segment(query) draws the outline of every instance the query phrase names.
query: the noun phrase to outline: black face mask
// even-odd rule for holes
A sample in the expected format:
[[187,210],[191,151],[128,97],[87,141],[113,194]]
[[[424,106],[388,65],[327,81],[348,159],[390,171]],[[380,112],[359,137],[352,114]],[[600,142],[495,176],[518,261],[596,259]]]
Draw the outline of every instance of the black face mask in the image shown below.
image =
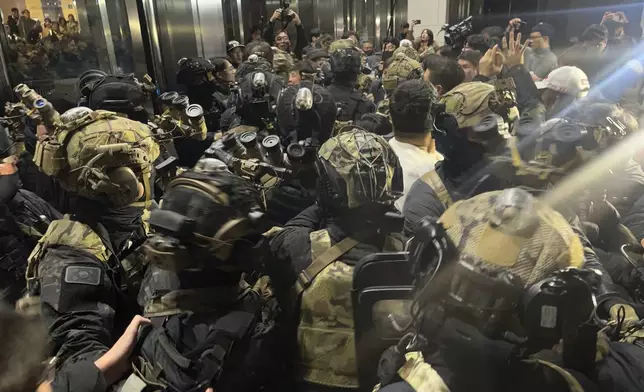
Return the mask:
[[0,175],[0,205],[4,205],[9,203],[15,196],[17,192],[21,186],[20,178],[18,172],[10,175]]

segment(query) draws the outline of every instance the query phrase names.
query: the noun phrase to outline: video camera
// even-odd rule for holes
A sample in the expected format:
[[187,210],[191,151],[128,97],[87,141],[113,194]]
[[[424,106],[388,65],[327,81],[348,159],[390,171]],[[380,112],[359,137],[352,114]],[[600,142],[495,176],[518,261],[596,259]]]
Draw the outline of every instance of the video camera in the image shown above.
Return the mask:
[[472,23],[472,16],[470,16],[459,23],[452,25],[446,24],[442,27],[440,31],[444,31],[444,37],[446,45],[450,46],[453,52],[460,53],[464,46],[468,36],[472,34],[473,30]]

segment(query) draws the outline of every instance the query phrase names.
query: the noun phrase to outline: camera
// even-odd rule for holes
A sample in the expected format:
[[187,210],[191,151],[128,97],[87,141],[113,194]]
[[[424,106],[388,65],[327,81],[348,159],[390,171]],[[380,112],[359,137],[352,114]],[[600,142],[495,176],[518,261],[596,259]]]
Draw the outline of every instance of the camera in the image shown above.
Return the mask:
[[472,16],[469,17],[458,23],[450,26],[449,23],[443,26],[440,31],[444,31],[444,37],[446,45],[450,46],[453,52],[460,53],[464,47],[467,37],[472,34],[473,30],[472,23]]
[[290,2],[288,1],[283,1],[280,3],[281,11],[281,19],[282,23],[287,24],[291,22],[293,18],[289,13],[290,9]]

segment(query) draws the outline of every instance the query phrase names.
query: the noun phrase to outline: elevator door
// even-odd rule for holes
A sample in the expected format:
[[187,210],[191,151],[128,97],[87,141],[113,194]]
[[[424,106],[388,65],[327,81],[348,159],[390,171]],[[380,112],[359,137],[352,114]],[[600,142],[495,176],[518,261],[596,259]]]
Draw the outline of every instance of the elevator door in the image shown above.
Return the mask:
[[[5,99],[13,99],[10,88],[20,83],[26,83],[42,94],[61,103],[73,104],[78,101],[77,79],[80,74],[89,69],[100,69],[108,73],[136,73],[140,77],[144,75],[146,69],[139,24],[139,17],[136,6],[136,0],[76,0],[67,8],[58,10],[47,6],[33,11],[31,15],[45,15],[54,22],[61,17],[68,19],[70,14],[78,16],[77,26],[70,25],[64,26],[57,23],[45,26],[43,21],[37,21],[35,26],[43,26],[42,32],[35,28],[25,34],[15,35],[4,29],[0,33],[0,40],[2,44],[2,70],[0,78]],[[7,21],[6,17],[2,14],[2,20]]]

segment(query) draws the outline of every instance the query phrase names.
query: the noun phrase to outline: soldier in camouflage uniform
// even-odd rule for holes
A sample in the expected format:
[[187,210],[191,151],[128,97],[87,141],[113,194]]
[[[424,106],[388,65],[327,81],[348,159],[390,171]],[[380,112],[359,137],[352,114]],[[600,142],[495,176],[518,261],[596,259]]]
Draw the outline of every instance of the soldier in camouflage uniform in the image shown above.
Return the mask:
[[[445,113],[437,113],[435,123],[438,128],[433,133],[437,150],[445,159],[437,164],[435,170],[429,172],[416,181],[408,193],[403,211],[406,221],[406,230],[413,230],[414,223],[426,216],[439,217],[453,202],[466,197],[469,190],[458,189],[470,178],[472,168],[485,166],[486,158],[505,146],[518,119],[518,112],[514,103],[503,101],[503,96],[497,94],[494,85],[478,82],[461,84],[440,98],[440,102],[445,105]],[[469,139],[475,133],[468,131],[479,125],[484,118],[490,115],[496,115],[494,122],[499,123],[492,129],[496,130],[485,136],[485,140]]]
[[276,74],[281,77],[284,81],[288,81],[290,72],[295,69],[295,63],[293,57],[288,53],[275,47],[275,51],[273,59],[273,68]]
[[106,111],[93,111],[87,108],[75,108],[59,117],[49,106],[49,117],[53,126],[49,136],[40,140],[36,148],[35,161],[42,171],[58,179],[65,189],[76,196],[74,214],[52,222],[30,256],[26,275],[29,298],[40,297],[41,317],[49,331],[56,370],[54,385],[61,390],[95,390],[97,385],[109,385],[122,376],[121,370],[112,367],[113,363],[95,365],[125,328],[138,308],[126,288],[126,280],[133,269],[119,261],[146,236],[141,217],[143,208],[130,206],[136,202],[147,204],[151,196],[151,164],[160,153],[148,126]]
[[[383,392],[440,391],[580,391],[607,390],[619,385],[625,390],[638,390],[642,382],[632,375],[641,371],[642,348],[621,343],[610,343],[601,332],[583,348],[568,343],[572,338],[562,331],[562,343],[557,335],[545,339],[540,329],[552,322],[588,327],[592,313],[615,321],[618,308],[624,310],[624,318],[635,321],[640,319],[626,299],[615,292],[603,293],[599,307],[590,293],[599,278],[597,271],[580,270],[586,261],[581,241],[565,217],[521,188],[482,193],[470,199],[456,202],[438,220],[426,219],[411,244],[411,267],[414,272],[414,302],[419,308],[410,334],[400,342],[410,342],[402,351],[388,350],[383,354],[379,371],[380,384],[374,389]],[[559,300],[555,319],[548,319],[542,307],[531,302],[544,287],[562,286],[573,276],[586,282],[585,296],[578,296],[571,306],[581,313],[565,312],[564,300]],[[578,360],[585,355],[591,364],[589,368],[580,367]],[[562,289],[549,294],[562,297],[569,293]],[[512,335],[519,337],[511,341],[502,337]],[[530,317],[541,310],[535,321]],[[528,343],[515,343],[526,338]],[[515,345],[526,349],[520,352]]]
[[59,213],[45,201],[33,193],[21,188],[21,183],[17,168],[18,156],[15,144],[4,127],[0,127],[0,286],[2,290],[1,296],[6,302],[13,304],[24,294],[25,286],[25,274],[28,256],[40,237],[46,230],[50,222],[61,217]]
[[342,126],[359,120],[363,114],[376,112],[374,103],[370,100],[360,91],[355,88],[361,68],[361,53],[350,40],[337,40],[331,44],[329,51],[333,76],[333,80],[328,89],[337,105],[338,105],[338,116],[337,120]]
[[320,179],[318,183],[318,202],[287,223],[273,238],[270,245],[274,258],[267,266],[278,297],[283,304],[299,304],[299,309],[292,312],[300,317],[292,321],[298,329],[297,333],[299,352],[295,370],[302,384],[300,390],[318,390],[324,385],[332,390],[358,387],[357,381],[351,296],[353,266],[365,256],[378,251],[402,249],[402,241],[391,234],[396,231],[395,222],[385,220],[386,213],[393,210],[392,204],[402,187],[402,175],[397,156],[382,137],[354,128],[328,140],[318,151],[316,165]]
[[[149,266],[141,286],[138,299],[144,314],[155,326],[142,331],[139,342],[140,352],[134,353],[141,359],[133,364],[138,371],[132,374],[123,388],[128,391],[143,390],[145,386],[167,385],[164,390],[201,391],[211,387],[218,391],[236,391],[283,390],[273,387],[285,379],[279,373],[275,321],[276,306],[267,277],[247,281],[242,274],[251,277],[261,266],[253,247],[263,233],[259,193],[251,184],[220,166],[221,162],[207,158],[199,161],[195,169],[185,172],[169,185],[160,208],[153,211],[149,222],[156,234],[143,245]],[[170,355],[164,348],[162,340],[167,335],[176,355]],[[187,369],[177,357],[191,362]]]
[[422,68],[419,62],[409,57],[407,57],[405,53],[400,52],[394,54],[390,64],[384,72],[381,83],[386,93],[386,98],[379,102],[377,106],[377,113],[387,117],[391,121],[389,110],[390,103],[388,98],[393,92],[399,84],[405,81],[415,79],[420,79],[422,76]]

